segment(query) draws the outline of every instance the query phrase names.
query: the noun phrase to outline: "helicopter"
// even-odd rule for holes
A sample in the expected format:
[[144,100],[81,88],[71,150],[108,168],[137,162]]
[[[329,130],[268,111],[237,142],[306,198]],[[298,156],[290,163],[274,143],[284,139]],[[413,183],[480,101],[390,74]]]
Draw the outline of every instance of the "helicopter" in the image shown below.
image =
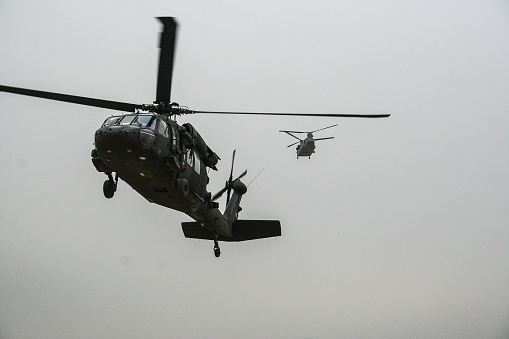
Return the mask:
[[[365,115],[355,114],[288,113],[197,111],[170,101],[177,29],[177,21],[172,17],[158,17],[163,27],[160,38],[159,64],[157,77],[156,100],[151,104],[136,104],[1,85],[0,91],[58,101],[120,111],[122,114],[108,117],[94,134],[94,147],[91,152],[92,162],[97,171],[105,174],[107,178],[103,185],[104,196],[110,200],[116,193],[119,179],[123,180],[148,201],[186,214],[195,221],[181,223],[184,236],[188,238],[214,240],[214,256],[220,257],[219,241],[234,242],[281,236],[281,225],[279,220],[238,220],[241,198],[247,191],[247,186],[240,180],[247,174],[247,170],[233,179],[235,151],[233,153],[230,174],[223,189],[213,195],[206,189],[209,182],[208,170],[217,170],[216,166],[220,158],[208,145],[195,128],[189,122],[179,125],[176,120],[177,116],[192,114],[234,114],[300,116],[381,118],[390,116],[386,114]],[[224,213],[220,212],[217,201],[225,192],[227,196]]]
[[[288,147],[293,146],[298,143],[296,150],[297,152],[297,159],[302,156],[306,156],[310,159],[311,155],[315,152],[315,141],[331,139],[335,137],[329,137],[313,139],[313,133],[333,127],[337,126],[337,124],[333,125],[309,132],[295,131],[280,130],[279,132],[283,132],[299,140],[298,141],[287,146]],[[301,139],[293,134],[295,133],[306,133],[307,135],[306,139]]]

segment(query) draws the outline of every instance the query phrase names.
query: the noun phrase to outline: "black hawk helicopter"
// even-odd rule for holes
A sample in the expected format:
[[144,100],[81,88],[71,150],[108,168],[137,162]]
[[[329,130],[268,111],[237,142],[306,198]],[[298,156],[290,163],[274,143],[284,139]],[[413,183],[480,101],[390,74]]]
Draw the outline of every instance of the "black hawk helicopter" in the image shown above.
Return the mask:
[[[302,156],[306,156],[310,159],[311,155],[315,152],[315,141],[325,140],[329,139],[333,139],[334,137],[317,138],[315,140],[312,133],[313,133],[333,127],[337,126],[337,124],[333,125],[316,130],[307,132],[299,131],[293,131],[281,130],[278,132],[283,132],[299,140],[298,141],[287,146],[290,147],[296,144],[300,144],[296,148],[297,155],[297,159]],[[306,133],[307,135],[306,139],[301,139],[293,134]]]
[[[247,187],[240,179],[247,174],[247,170],[233,180],[234,150],[230,175],[223,189],[213,196],[207,189],[208,179],[207,168],[217,170],[216,165],[220,158],[207,144],[195,128],[189,123],[177,124],[175,117],[188,114],[237,114],[373,118],[388,117],[389,115],[271,113],[193,111],[170,100],[177,22],[171,17],[158,17],[164,28],[161,34],[156,99],[152,104],[136,104],[0,85],[0,91],[29,96],[120,111],[125,113],[107,118],[95,133],[95,148],[91,151],[92,162],[97,171],[105,173],[108,179],[103,183],[103,191],[106,198],[112,198],[117,189],[118,179],[123,180],[150,202],[183,212],[193,218],[196,222],[182,222],[182,227],[185,237],[214,240],[214,255],[219,258],[220,252],[218,241],[241,241],[280,236],[281,226],[279,220],[238,220],[242,196],[247,192]],[[227,192],[227,200],[224,213],[220,212],[219,205],[215,200]]]

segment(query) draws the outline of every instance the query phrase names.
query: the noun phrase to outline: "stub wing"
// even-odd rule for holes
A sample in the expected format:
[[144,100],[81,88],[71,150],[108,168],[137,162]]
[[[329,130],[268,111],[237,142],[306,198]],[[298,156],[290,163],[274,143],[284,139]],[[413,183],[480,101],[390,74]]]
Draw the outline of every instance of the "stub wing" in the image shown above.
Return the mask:
[[[220,235],[217,240],[228,242],[237,242],[281,236],[281,226],[279,220],[236,220],[233,225],[233,237],[228,237]],[[185,237],[189,238],[210,240],[214,240],[214,234],[203,227],[197,222],[182,222],[182,227]]]

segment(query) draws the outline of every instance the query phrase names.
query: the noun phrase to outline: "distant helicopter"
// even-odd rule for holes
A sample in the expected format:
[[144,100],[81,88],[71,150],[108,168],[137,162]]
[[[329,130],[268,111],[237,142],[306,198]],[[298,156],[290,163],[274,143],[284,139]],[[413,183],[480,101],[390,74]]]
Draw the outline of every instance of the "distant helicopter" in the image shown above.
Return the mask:
[[[296,149],[297,153],[297,159],[302,156],[302,157],[306,156],[310,159],[311,155],[315,152],[315,141],[331,139],[335,137],[329,137],[313,139],[313,133],[333,127],[337,126],[337,124],[333,125],[316,130],[307,132],[297,131],[293,131],[281,130],[278,132],[283,132],[299,140],[299,141],[291,144],[286,147],[290,147],[296,144],[299,144]],[[306,133],[307,135],[306,139],[301,139],[293,134],[295,133]]]
[[[233,153],[231,171],[224,188],[214,195],[207,191],[209,180],[207,168],[217,170],[216,165],[220,158],[207,144],[195,128],[189,123],[177,125],[176,116],[198,113],[207,114],[236,114],[375,118],[388,117],[389,114],[368,115],[350,114],[315,114],[193,111],[170,100],[177,22],[171,17],[159,17],[163,27],[160,42],[160,50],[156,100],[153,104],[135,104],[0,85],[0,91],[120,111],[130,113],[107,118],[95,133],[95,146],[91,153],[92,161],[97,171],[105,173],[108,179],[103,183],[103,192],[106,198],[112,198],[116,192],[119,178],[123,180],[150,202],[186,213],[196,222],[182,222],[182,227],[185,237],[190,238],[214,240],[214,256],[220,257],[219,241],[241,241],[280,236],[281,226],[279,220],[238,220],[242,196],[247,192],[247,187],[240,179],[247,174],[247,170],[233,180],[233,174],[235,151]],[[219,210],[219,204],[215,200],[227,192],[226,207],[223,215]]]

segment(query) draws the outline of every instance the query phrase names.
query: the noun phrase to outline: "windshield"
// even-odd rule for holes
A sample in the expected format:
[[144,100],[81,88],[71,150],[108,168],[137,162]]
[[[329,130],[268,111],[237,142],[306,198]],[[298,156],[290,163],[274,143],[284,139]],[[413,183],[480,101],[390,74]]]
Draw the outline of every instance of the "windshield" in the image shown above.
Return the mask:
[[142,126],[147,127],[149,127],[153,129],[155,124],[155,117],[151,115],[139,115],[136,121],[138,123]]
[[109,118],[103,123],[103,125],[101,126],[106,127],[104,126],[109,126],[117,124],[118,122],[122,117],[120,116],[114,116]]
[[155,125],[156,117],[152,115],[126,115],[122,116],[113,116],[106,119],[102,126],[104,127],[116,125],[124,125],[137,124],[144,127],[148,127],[154,129]]
[[127,125],[131,124],[136,117],[136,115],[127,115],[123,116],[120,122],[120,125]]

